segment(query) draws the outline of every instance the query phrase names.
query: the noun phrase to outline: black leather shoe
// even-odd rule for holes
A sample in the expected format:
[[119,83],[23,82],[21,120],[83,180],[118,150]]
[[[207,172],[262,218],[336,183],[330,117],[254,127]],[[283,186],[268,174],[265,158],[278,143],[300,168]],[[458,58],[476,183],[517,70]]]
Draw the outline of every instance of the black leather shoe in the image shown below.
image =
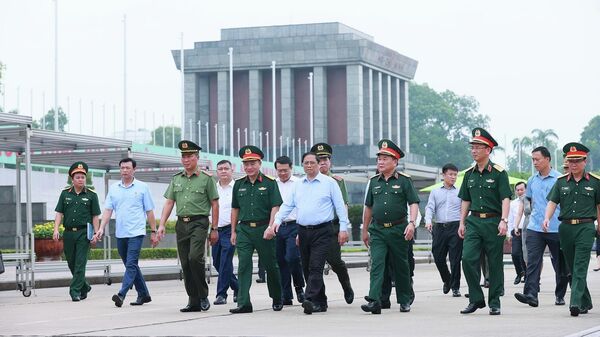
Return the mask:
[[391,307],[391,301],[389,300],[382,300],[381,303],[381,308],[384,309],[390,309]]
[[483,286],[485,288],[489,288],[490,284],[489,280],[485,280]]
[[180,312],[198,312],[202,311],[202,308],[198,305],[189,305],[189,304],[185,307],[180,309]]
[[449,293],[450,289],[451,289],[450,287],[450,283],[448,282],[444,282],[443,287],[443,293],[445,294]]
[[221,296],[217,296],[214,302],[212,303],[215,305],[223,305],[227,303],[227,299],[225,297]]
[[[580,314],[581,310],[580,311],[579,307],[572,306],[568,309],[570,309],[570,315],[576,317]],[[587,310],[586,311],[587,313]]]
[[481,301],[483,302],[473,303],[469,303],[469,304],[466,308],[459,312],[462,314],[469,314],[474,312],[478,309],[484,308],[486,306],[485,302]]
[[247,313],[252,313],[253,311],[253,309],[251,305],[248,306],[238,307],[237,307],[233,309],[229,309],[230,313],[234,314]]
[[135,306],[143,305],[143,304],[151,302],[152,300],[150,296],[143,296],[141,297],[137,297],[135,302],[130,302],[130,305]]
[[522,277],[520,274],[516,276],[514,281],[513,284],[516,285],[520,284],[522,279]]
[[283,301],[282,299],[282,304],[285,305],[293,305],[293,301],[290,299],[284,299]]
[[[273,300],[272,305],[273,312],[274,311],[281,311],[283,309],[283,305],[281,300]],[[290,301],[291,303],[291,300]]]
[[564,298],[560,297],[556,297],[555,301],[555,305],[565,305],[565,301]]
[[538,307],[538,299],[531,296],[520,293],[515,293],[514,296],[518,301],[522,303],[527,304],[533,307]]
[[461,294],[459,290],[457,289],[453,290],[452,291],[452,297],[461,297]]
[[354,293],[352,288],[350,287],[346,287],[348,288],[344,288],[344,298],[347,304],[349,304],[353,303],[354,297]]
[[312,302],[308,300],[305,300],[302,304],[303,310],[304,308],[304,313],[308,315],[312,314],[314,310],[314,306]]
[[313,311],[311,312],[315,313],[322,312],[326,312],[327,310],[327,306],[320,305],[316,304],[313,303]]
[[588,309],[580,309],[580,314],[587,314],[588,313]]
[[381,314],[381,311],[382,307],[379,301],[370,301],[366,304],[361,305],[361,309],[365,312],[370,312],[373,314]]
[[208,298],[202,298],[200,301],[200,306],[201,310],[206,311],[208,311],[210,307],[210,300],[209,302]]
[[87,298],[88,294],[91,290],[92,289],[91,286],[87,286],[87,288],[86,289],[81,291],[80,299],[83,300],[85,300]]
[[115,306],[120,307],[122,307],[124,298],[117,294],[116,294],[112,296],[112,300],[115,304]]
[[297,300],[299,303],[303,303],[305,299],[304,289],[303,291],[302,287],[296,287],[295,290],[297,296]]
[[256,278],[256,283],[264,283],[267,281],[263,278],[258,278],[257,280]]
[[81,300],[80,296],[73,296],[71,297],[73,302],[77,302]]
[[492,307],[491,307],[489,311],[489,314],[492,315],[500,315],[501,313],[501,312],[500,308]]
[[234,291],[233,298],[233,302],[236,303],[237,303],[237,295],[238,295],[237,291]]
[[410,312],[411,308],[410,304],[400,304],[400,312]]

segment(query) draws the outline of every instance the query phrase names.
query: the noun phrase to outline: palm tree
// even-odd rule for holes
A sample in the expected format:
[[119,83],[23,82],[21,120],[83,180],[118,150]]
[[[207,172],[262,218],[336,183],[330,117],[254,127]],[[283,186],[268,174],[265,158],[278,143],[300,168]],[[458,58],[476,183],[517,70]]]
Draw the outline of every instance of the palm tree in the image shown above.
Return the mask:
[[527,149],[531,147],[532,145],[532,139],[526,136],[520,138],[516,138],[512,140],[513,149],[518,155],[518,171],[521,172],[522,170],[522,158],[523,148]]
[[532,129],[533,138],[532,136],[532,142],[538,146],[545,145],[550,151],[557,147],[558,137],[557,133],[552,129],[548,129],[544,130],[540,129]]

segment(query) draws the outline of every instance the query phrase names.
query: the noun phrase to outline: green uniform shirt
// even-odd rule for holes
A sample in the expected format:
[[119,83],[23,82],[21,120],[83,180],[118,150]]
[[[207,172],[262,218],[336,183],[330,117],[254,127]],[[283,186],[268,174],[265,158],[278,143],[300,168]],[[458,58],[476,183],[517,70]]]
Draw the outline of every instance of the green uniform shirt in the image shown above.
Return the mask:
[[459,196],[462,200],[471,202],[469,210],[484,213],[502,213],[502,201],[506,198],[510,199],[512,195],[507,172],[500,166],[489,161],[483,171],[479,172],[476,165],[466,171],[464,177],[459,193]]
[[396,172],[386,181],[382,173],[371,178],[366,192],[365,205],[372,208],[372,215],[376,222],[380,223],[396,221],[406,217],[408,212],[407,204],[414,204],[420,201],[411,179],[409,176],[398,172]]
[[596,206],[600,203],[600,178],[584,171],[583,178],[577,183],[571,174],[560,176],[547,197],[548,200],[560,205],[559,220],[587,218],[597,219],[597,210]]
[[331,172],[328,172],[327,176],[331,177],[337,182],[342,194],[343,200],[346,205],[350,204],[348,199],[349,199],[347,191],[345,182],[343,178],[332,174]]
[[92,217],[101,214],[101,211],[97,194],[91,189],[84,187],[81,193],[77,194],[73,186],[69,186],[62,191],[55,209],[55,211],[63,214],[64,216],[63,223],[65,227],[86,227],[88,223],[92,223]]
[[251,183],[247,176],[241,178],[236,180],[233,188],[232,201],[232,208],[239,209],[238,221],[258,221],[269,220],[272,208],[280,206],[283,202],[276,181],[271,177],[266,176],[260,171],[258,176],[254,183]]
[[178,173],[174,175],[164,195],[165,199],[174,200],[176,204],[176,212],[177,216],[186,216],[203,215],[208,216],[211,209],[211,201],[219,198],[215,181],[209,174],[199,169],[197,169],[189,178],[184,171]]

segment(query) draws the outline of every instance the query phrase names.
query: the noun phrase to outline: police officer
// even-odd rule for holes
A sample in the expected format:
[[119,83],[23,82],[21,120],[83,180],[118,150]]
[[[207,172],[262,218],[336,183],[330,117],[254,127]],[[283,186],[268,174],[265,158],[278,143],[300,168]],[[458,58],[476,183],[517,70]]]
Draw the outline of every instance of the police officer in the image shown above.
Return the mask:
[[233,188],[231,221],[232,227],[231,241],[232,245],[237,245],[238,257],[238,271],[239,287],[237,308],[230,309],[230,313],[249,313],[253,311],[249,293],[252,281],[252,256],[255,249],[257,250],[261,263],[265,267],[267,274],[267,283],[269,295],[272,299],[272,310],[277,311],[282,310],[281,286],[279,270],[276,259],[275,240],[271,240],[275,234],[273,227],[274,216],[283,202],[275,179],[265,175],[260,171],[262,161],[264,154],[260,149],[254,146],[245,146],[240,149],[239,155],[242,159],[244,169],[246,176],[236,180]]
[[[177,204],[176,213],[177,213],[176,232],[178,253],[183,271],[185,288],[188,296],[188,304],[179,311],[188,312],[206,311],[211,307],[208,298],[208,287],[205,275],[205,246],[209,228],[211,225],[210,238],[211,244],[215,244],[218,239],[219,206],[218,201],[219,197],[216,184],[210,173],[199,169],[198,164],[200,146],[188,140],[182,140],[178,144],[182,156],[181,160],[184,170],[174,175],[164,195],[166,199],[161,216],[158,232],[159,239],[163,237],[165,232],[165,224],[170,215],[174,205]],[[212,224],[209,224],[208,216],[212,209]]]
[[499,145],[488,132],[481,128],[472,129],[471,154],[476,164],[465,172],[464,178],[458,196],[462,199],[461,212],[461,218],[458,231],[459,237],[464,238],[462,259],[464,273],[469,289],[469,304],[461,313],[466,315],[486,306],[483,293],[479,283],[481,275],[480,266],[482,253],[486,254],[489,267],[489,315],[500,315],[500,297],[503,291],[503,245],[507,229],[507,219],[509,211],[510,199],[512,195],[507,172],[500,166],[492,162],[489,158],[492,148]]
[[561,222],[559,226],[560,246],[564,254],[565,260],[572,274],[570,305],[570,313],[572,317],[587,313],[592,307],[592,303],[586,280],[590,257],[590,253],[595,235],[594,223],[600,211],[600,177],[585,171],[589,149],[582,144],[573,142],[565,145],[563,151],[568,162],[570,173],[560,176],[547,197],[548,203],[543,224],[543,230],[548,231],[550,220],[558,205],[560,205],[560,212],[558,218]]
[[99,216],[101,212],[98,197],[94,190],[85,186],[88,169],[87,163],[82,162],[76,162],[69,168],[69,175],[72,180],[72,185],[65,188],[61,193],[55,209],[56,213],[54,227],[53,239],[58,242],[59,236],[58,228],[64,218],[64,231],[63,235],[64,251],[72,277],[69,290],[72,301],[79,301],[87,298],[87,293],[92,290],[85,277],[87,258],[90,247],[87,230],[87,224],[92,222],[95,232],[99,227]]
[[400,305],[400,312],[409,312],[412,294],[410,280],[410,269],[408,259],[409,242],[414,236],[419,199],[409,175],[396,171],[399,159],[404,156],[403,151],[390,140],[384,139],[378,143],[379,151],[377,155],[377,168],[380,173],[370,179],[366,192],[363,219],[362,239],[370,248],[372,264],[370,274],[370,288],[368,298],[368,303],[361,306],[362,311],[381,314],[381,305],[382,287],[386,265],[386,257],[389,251],[390,257],[388,261],[393,264],[392,269],[394,274],[397,301]]
[[[349,304],[353,303],[354,295],[347,268],[341,257],[341,247],[335,238],[337,238],[340,228],[340,223],[339,218],[336,213],[333,222],[334,229],[333,234],[334,238],[331,242],[326,261],[337,275],[344,292],[344,299]],[[331,166],[332,147],[326,143],[317,143],[311,147],[310,151],[316,153],[319,161],[319,171],[323,174],[332,177],[337,183],[342,193],[343,199],[347,209],[349,201],[348,195],[345,182],[342,177],[332,174],[330,170]]]

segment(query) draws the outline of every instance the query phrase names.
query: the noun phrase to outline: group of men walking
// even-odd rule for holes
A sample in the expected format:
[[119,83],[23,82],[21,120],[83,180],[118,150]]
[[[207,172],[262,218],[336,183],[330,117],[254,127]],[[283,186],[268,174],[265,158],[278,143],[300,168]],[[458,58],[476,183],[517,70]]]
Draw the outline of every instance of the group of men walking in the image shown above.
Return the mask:
[[[152,300],[137,262],[148,222],[153,247],[164,237],[166,222],[176,204],[177,245],[188,301],[182,312],[207,311],[210,307],[205,272],[205,255],[207,238],[212,246],[213,264],[219,274],[214,305],[226,304],[230,287],[236,306],[229,311],[234,314],[253,312],[250,290],[252,282],[253,254],[255,249],[266,272],[267,288],[274,312],[292,304],[294,293],[305,314],[328,311],[328,303],[323,276],[324,264],[329,263],[338,276],[347,304],[353,303],[354,294],[340,248],[348,241],[348,198],[344,180],[330,173],[332,148],[326,143],[316,144],[302,156],[303,178],[292,176],[293,162],[284,155],[275,161],[276,179],[261,173],[263,152],[255,146],[243,146],[239,152],[245,176],[233,181],[233,163],[224,159],[217,164],[217,181],[198,166],[200,147],[187,139],[179,143],[184,169],[173,177],[164,195],[166,199],[157,229],[153,213],[154,205],[147,186],[134,178],[136,162],[130,158],[119,162],[122,180],[109,188],[101,221],[98,198],[93,190],[85,187],[87,167],[83,162],[75,163],[68,172],[74,183],[62,192],[56,209],[55,236],[58,240],[58,225],[65,220],[65,251],[73,277],[69,293],[74,302],[85,299],[91,288],[85,280],[85,265],[89,243],[85,233],[89,222],[94,229],[93,242],[101,240],[112,213],[116,214],[116,233],[118,250],[126,269],[121,289],[112,298],[116,306],[121,307],[129,289],[135,286],[138,298],[130,305],[142,305]],[[443,292],[460,298],[461,263],[468,286],[469,303],[461,314],[469,314],[487,305],[480,284],[482,255],[489,266],[489,314],[501,314],[500,297],[504,294],[503,245],[508,229],[511,189],[506,171],[489,159],[497,142],[485,129],[474,128],[470,148],[475,165],[466,170],[460,187],[455,186],[459,168],[451,164],[442,167],[443,185],[430,194],[425,213],[425,226],[433,235],[433,255],[443,283]],[[538,307],[539,280],[544,249],[549,246],[556,275],[556,305],[563,305],[570,272],[571,287],[570,312],[574,317],[593,308],[586,284],[586,274],[595,230],[594,223],[600,210],[600,178],[584,170],[588,149],[580,143],[568,143],[563,149],[570,173],[561,175],[550,167],[550,153],[544,146],[533,149],[532,159],[537,172],[529,181],[524,193],[532,208],[527,229],[518,225],[510,227],[513,240],[527,236],[522,242],[526,252],[517,274],[519,283],[524,276],[524,292],[515,294],[516,300]],[[400,312],[409,312],[414,299],[409,253],[416,228],[419,199],[410,176],[398,171],[397,166],[404,153],[393,141],[384,138],[378,143],[377,174],[370,178],[365,192],[362,237],[371,254],[370,288],[362,311],[378,314],[389,306],[389,291],[382,290],[394,281]],[[237,278],[234,273],[232,260],[236,250],[239,260]],[[450,270],[445,261],[449,255]]]

